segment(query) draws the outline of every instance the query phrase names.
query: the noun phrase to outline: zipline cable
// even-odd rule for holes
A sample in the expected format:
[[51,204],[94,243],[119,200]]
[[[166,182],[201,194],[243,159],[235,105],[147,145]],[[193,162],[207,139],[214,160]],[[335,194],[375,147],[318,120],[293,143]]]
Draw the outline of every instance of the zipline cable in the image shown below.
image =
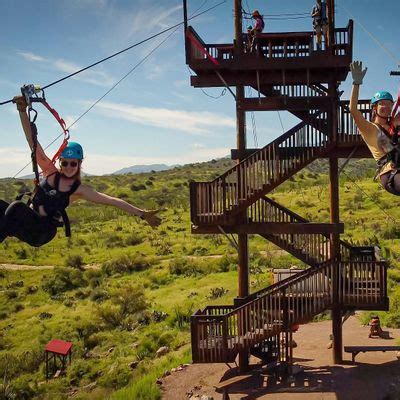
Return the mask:
[[396,58],[396,55],[389,49],[375,36],[360,22],[356,19],[352,13],[344,6],[343,2],[341,2],[341,6],[347,13],[364,31],[366,33],[372,38],[375,43],[379,46],[395,61],[397,65],[400,65],[400,60]]
[[[175,26],[175,30],[171,33],[164,39],[136,64],[118,81],[109,89],[97,100],[85,111],[75,120],[67,127],[67,131],[73,126],[80,120],[90,111],[102,100],[113,90],[125,79],[132,73],[144,62],[160,47],[179,29],[181,24],[177,25],[179,26]],[[51,145],[55,143],[64,133],[62,133],[59,135],[44,148],[44,150],[48,149]],[[13,176],[14,179],[24,170],[31,164],[29,162]],[[217,4],[220,5],[227,1],[225,0]],[[208,9],[208,11],[216,7],[215,6]],[[196,15],[198,16],[204,13],[205,11]],[[201,8],[208,0],[200,7]],[[192,20],[195,17],[191,17]]]
[[[175,29],[179,27],[184,24],[184,21],[176,24],[159,32],[128,47],[94,63],[77,71],[66,76],[42,87],[42,91],[61,82],[76,75],[104,62],[138,46],[147,42],[165,33]],[[188,21],[196,18],[216,8],[226,2],[228,0],[224,0],[219,3],[203,11],[188,18]],[[6,101],[0,103],[2,105],[9,103],[13,101],[11,98],[10,100]]]

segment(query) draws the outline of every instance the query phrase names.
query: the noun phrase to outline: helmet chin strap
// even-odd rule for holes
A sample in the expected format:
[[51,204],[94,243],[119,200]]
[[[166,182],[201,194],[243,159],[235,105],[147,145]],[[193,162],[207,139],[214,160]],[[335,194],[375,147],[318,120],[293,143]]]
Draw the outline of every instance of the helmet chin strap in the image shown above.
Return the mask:
[[391,119],[391,115],[387,116],[384,116],[380,115],[376,110],[376,115],[381,118],[387,120],[387,123],[390,123]]

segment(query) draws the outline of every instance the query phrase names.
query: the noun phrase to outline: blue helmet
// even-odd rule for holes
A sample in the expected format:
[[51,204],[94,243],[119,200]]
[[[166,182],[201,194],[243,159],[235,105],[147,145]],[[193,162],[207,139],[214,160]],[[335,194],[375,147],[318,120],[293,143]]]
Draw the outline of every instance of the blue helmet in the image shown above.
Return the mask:
[[83,150],[81,145],[75,142],[69,142],[67,146],[66,146],[61,154],[60,158],[69,159],[75,159],[82,160],[83,158]]
[[382,100],[389,100],[392,102],[394,102],[392,95],[389,92],[385,91],[379,91],[373,96],[371,100],[371,104],[373,105]]

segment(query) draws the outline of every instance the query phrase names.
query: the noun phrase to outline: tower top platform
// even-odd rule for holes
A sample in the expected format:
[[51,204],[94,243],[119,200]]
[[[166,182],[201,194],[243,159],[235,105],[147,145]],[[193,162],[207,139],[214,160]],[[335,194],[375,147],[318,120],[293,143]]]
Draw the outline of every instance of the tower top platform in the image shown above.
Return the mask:
[[[191,85],[197,87],[214,87],[225,86],[215,72],[219,71],[229,86],[242,85],[253,85],[257,71],[259,84],[321,84],[331,82],[333,77],[339,82],[346,79],[352,59],[353,45],[353,21],[351,20],[346,28],[334,28],[333,33],[333,42],[331,46],[317,51],[313,32],[295,32],[261,33],[256,38],[255,52],[238,54],[235,50],[234,43],[208,44],[204,42],[194,29],[189,26],[186,32],[186,62],[196,75],[191,77]],[[247,41],[247,35],[243,34],[244,48]]]

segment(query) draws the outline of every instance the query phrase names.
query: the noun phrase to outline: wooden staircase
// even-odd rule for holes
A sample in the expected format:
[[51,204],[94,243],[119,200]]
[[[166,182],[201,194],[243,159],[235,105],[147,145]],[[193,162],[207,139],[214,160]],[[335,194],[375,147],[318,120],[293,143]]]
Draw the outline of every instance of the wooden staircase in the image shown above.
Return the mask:
[[303,324],[311,321],[313,317],[330,308],[334,302],[334,284],[338,287],[338,299],[343,308],[350,307],[369,310],[388,309],[388,304],[386,282],[386,265],[384,261],[375,260],[371,261],[330,261],[316,266],[253,294],[243,306],[210,306],[198,311],[191,317],[192,351],[193,362],[200,363],[221,362],[225,363],[234,361],[239,351],[243,350],[247,351],[272,337],[289,332],[294,324]]
[[191,209],[191,217],[193,225],[228,225],[234,222],[232,218],[285,181],[312,162],[328,153],[331,149],[329,138],[319,130],[303,122],[301,122],[287,132],[263,148],[257,151],[222,175],[211,182],[191,182],[190,187]]

